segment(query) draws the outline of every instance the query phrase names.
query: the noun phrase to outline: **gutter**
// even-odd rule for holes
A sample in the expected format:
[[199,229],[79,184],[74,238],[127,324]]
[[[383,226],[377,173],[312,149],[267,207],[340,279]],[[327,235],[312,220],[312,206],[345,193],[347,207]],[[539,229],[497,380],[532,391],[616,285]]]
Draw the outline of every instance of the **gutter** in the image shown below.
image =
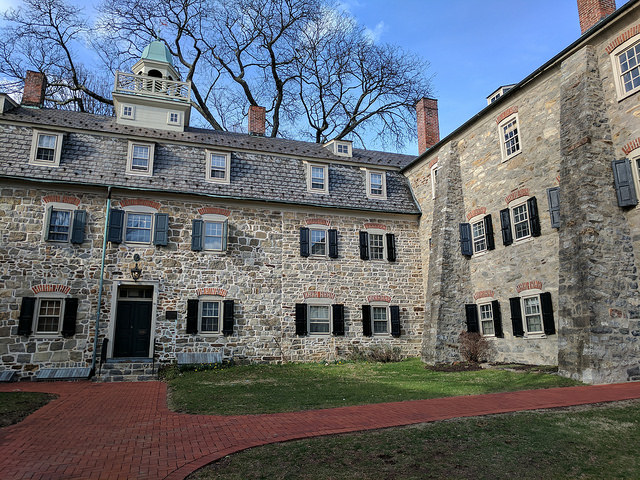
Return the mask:
[[575,41],[517,84],[505,94],[492,104],[488,105],[452,132],[421,154],[409,164],[400,169],[400,173],[404,173],[409,169],[421,161],[434,151],[441,147],[470,126],[478,119],[486,114],[499,104],[504,103],[504,100],[512,96],[543,73],[568,56],[593,37],[615,20],[627,13],[638,4],[639,0],[631,0],[604,19],[597,23],[583,34]]
[[109,223],[109,218],[111,207],[111,198],[112,186],[107,186],[107,197],[105,221],[103,236],[102,254],[101,263],[100,278],[98,295],[97,308],[95,327],[93,353],[91,368],[91,374],[95,376],[98,345],[99,328],[100,324],[100,318],[102,299],[102,295],[104,283],[104,274],[107,240],[108,227]]

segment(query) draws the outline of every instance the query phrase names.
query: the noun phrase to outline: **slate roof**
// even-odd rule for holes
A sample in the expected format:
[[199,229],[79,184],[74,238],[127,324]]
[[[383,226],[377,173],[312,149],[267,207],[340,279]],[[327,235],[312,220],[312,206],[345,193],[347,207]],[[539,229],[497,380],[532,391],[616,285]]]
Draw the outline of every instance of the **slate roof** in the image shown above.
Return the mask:
[[[0,151],[0,176],[90,185],[96,185],[179,193],[199,194],[223,198],[241,199],[380,212],[418,214],[419,209],[412,195],[408,181],[398,170],[386,171],[387,200],[367,199],[365,172],[360,165],[399,167],[409,163],[415,157],[354,149],[354,157],[345,160],[359,165],[344,164],[345,159],[334,155],[319,144],[191,128],[183,133],[116,125],[115,118],[75,112],[18,108],[0,116],[0,137],[3,147]],[[77,130],[64,135],[60,167],[28,165],[33,131],[26,125],[8,125],[6,121],[20,123],[26,122],[60,131]],[[152,177],[126,175],[128,138],[142,137],[156,143]],[[224,147],[232,150],[230,184],[216,184],[205,180],[206,162],[204,148]],[[303,159],[320,161],[333,160],[329,164],[329,194],[307,193],[305,165]],[[99,135],[103,132],[117,135]]]

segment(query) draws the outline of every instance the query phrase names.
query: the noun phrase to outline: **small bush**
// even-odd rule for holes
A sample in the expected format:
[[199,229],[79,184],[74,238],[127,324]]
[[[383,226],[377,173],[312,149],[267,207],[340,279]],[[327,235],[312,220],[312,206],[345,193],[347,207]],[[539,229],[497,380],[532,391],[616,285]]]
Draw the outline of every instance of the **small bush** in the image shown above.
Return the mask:
[[465,361],[477,363],[485,359],[490,351],[490,346],[486,339],[478,333],[474,332],[461,332],[459,339],[460,344],[459,348],[461,356]]
[[377,345],[366,348],[361,348],[354,346],[347,357],[351,361],[365,361],[386,363],[391,362],[398,362],[402,360],[401,348],[397,347],[392,347],[388,345]]

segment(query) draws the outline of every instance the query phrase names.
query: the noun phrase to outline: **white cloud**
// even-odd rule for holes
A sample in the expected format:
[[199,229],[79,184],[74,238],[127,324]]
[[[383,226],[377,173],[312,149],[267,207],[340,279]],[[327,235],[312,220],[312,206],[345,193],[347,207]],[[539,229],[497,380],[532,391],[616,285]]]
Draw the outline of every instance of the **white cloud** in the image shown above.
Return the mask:
[[387,31],[387,28],[384,21],[380,21],[372,30],[368,27],[365,28],[365,34],[370,41],[375,43],[379,41],[383,33]]

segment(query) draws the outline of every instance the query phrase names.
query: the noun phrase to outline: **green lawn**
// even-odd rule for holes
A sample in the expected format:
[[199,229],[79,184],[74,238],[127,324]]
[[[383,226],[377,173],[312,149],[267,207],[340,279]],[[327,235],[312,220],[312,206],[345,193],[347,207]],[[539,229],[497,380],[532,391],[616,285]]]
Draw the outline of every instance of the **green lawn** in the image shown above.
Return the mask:
[[223,479],[228,480],[251,480],[258,479],[281,480],[332,480],[489,479],[640,479],[640,456],[637,452],[640,441],[640,401],[542,412],[530,412],[456,420],[362,433],[326,437],[264,446],[226,457],[189,476],[189,480]]
[[213,371],[185,372],[179,377],[169,380],[171,408],[181,412],[211,414],[248,414],[269,413],[419,399],[577,385],[575,381],[551,374],[509,371],[496,369],[477,371],[446,373],[427,370],[419,359],[411,359],[396,363],[375,363],[361,362],[338,364],[310,364],[258,365],[239,366]]
[[29,392],[0,392],[0,427],[4,427],[12,424],[17,423],[36,410],[43,406],[56,397],[55,395],[45,393]]

